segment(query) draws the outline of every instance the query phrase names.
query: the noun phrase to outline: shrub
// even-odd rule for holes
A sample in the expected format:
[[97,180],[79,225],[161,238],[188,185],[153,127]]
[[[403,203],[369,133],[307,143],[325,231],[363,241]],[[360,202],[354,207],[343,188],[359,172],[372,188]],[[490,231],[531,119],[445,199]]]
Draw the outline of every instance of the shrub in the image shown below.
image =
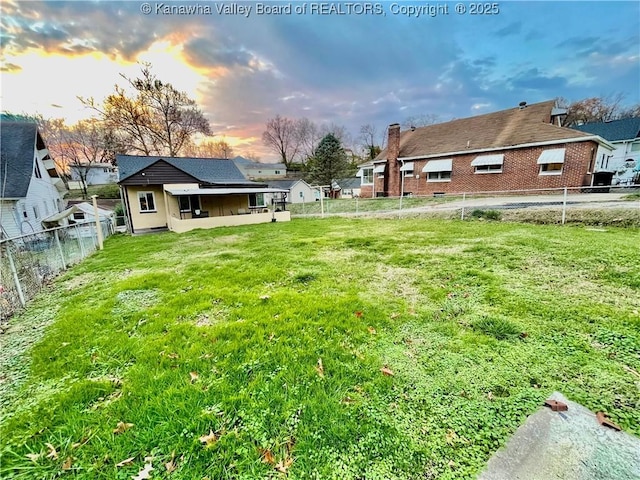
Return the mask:
[[502,216],[501,212],[494,210],[489,210],[475,209],[471,212],[471,216],[475,218],[490,220],[500,220]]
[[520,336],[522,332],[515,324],[504,318],[491,318],[483,317],[473,323],[473,329],[500,340],[508,340],[516,338]]

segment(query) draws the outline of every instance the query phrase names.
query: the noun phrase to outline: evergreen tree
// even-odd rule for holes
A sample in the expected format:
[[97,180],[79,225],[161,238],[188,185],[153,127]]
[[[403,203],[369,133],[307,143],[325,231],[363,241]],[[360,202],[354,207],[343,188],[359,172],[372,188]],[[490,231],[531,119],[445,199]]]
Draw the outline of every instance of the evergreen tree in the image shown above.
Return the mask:
[[350,166],[345,151],[340,142],[333,134],[329,133],[323,137],[309,162],[308,169],[308,179],[313,183],[329,186],[335,180],[343,178],[348,174]]

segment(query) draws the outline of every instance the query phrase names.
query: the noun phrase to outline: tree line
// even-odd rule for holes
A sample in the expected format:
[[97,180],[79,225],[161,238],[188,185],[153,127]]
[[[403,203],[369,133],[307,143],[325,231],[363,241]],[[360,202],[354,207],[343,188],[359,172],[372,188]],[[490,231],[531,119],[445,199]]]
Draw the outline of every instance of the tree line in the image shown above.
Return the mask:
[[[57,162],[63,177],[73,168],[79,178],[85,195],[87,176],[91,166],[101,162],[115,164],[117,154],[183,156],[209,158],[232,158],[236,155],[232,147],[223,139],[216,139],[204,114],[195,101],[172,85],[157,78],[149,64],[142,64],[140,75],[134,79],[121,74],[125,86],[115,85],[114,92],[101,101],[79,97],[80,102],[95,114],[92,118],[80,121],[73,125],[67,125],[63,119],[46,119],[39,115],[30,117],[38,123],[52,156]],[[384,149],[387,132],[371,124],[362,125],[356,137],[352,137],[345,126],[334,124],[318,124],[307,118],[294,119],[278,115],[267,121],[262,136],[263,143],[288,169],[301,172],[308,181],[329,186],[332,181],[355,173],[358,164],[375,158]],[[557,99],[559,105],[568,110],[562,126],[569,127],[589,122],[606,121],[640,116],[640,104],[624,107],[622,94],[581,99],[572,102],[562,98]],[[439,122],[442,118],[432,113],[407,118],[402,124],[404,128],[419,127]],[[247,158],[258,160],[254,155],[248,154]]]

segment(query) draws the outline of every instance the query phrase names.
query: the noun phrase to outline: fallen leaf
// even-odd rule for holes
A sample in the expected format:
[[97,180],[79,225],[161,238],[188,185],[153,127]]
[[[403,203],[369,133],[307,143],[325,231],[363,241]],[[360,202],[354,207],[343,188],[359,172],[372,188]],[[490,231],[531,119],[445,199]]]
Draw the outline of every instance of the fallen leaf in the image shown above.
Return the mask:
[[317,366],[315,367],[318,374],[321,378],[324,378],[324,370],[322,360],[320,357],[318,360]]
[[174,472],[177,468],[177,466],[175,462],[175,452],[172,452],[171,458],[169,462],[165,463],[165,467],[168,473],[170,474]]
[[135,425],[131,423],[127,423],[120,421],[117,425],[115,429],[113,429],[113,433],[116,434],[121,434],[123,433],[134,426]]
[[361,311],[357,311],[356,310],[355,315],[357,318],[361,318],[363,316],[363,312]]
[[489,393],[488,391],[487,398],[489,401],[493,401],[494,399],[494,397],[491,391]]
[[26,454],[26,457],[35,463],[41,458],[42,454],[43,453],[29,453],[31,454]]
[[449,299],[453,299],[451,298],[455,297],[455,293],[451,292],[450,291],[447,295],[448,300]]
[[452,460],[451,459],[448,463],[448,465],[451,469],[452,468],[456,465],[454,461]]
[[286,474],[288,469],[292,464],[293,463],[293,459],[289,458],[285,458],[287,459],[282,460],[276,464],[274,468],[280,472]]
[[380,370],[384,375],[389,376],[394,376],[394,374],[392,370],[391,370],[387,367],[382,367]]
[[354,401],[351,397],[347,396],[340,401],[345,404],[350,404],[354,402]]
[[73,461],[72,457],[67,457],[65,461],[63,462],[62,466],[62,470],[70,470],[72,466],[72,461]]
[[393,320],[399,317],[401,315],[398,313],[392,313],[390,316],[391,319]]
[[272,341],[275,337],[275,333],[271,333],[268,339],[270,341]]
[[124,466],[128,466],[133,464],[134,460],[135,457],[130,457],[116,464],[115,466],[119,468]]
[[47,443],[45,444],[49,450],[49,453],[47,454],[47,458],[50,458],[56,460],[58,459],[58,454],[54,446],[50,443]]
[[447,432],[445,437],[448,444],[453,444],[458,437],[458,436],[455,431],[454,431],[450,429]]
[[132,477],[133,480],[147,480],[151,478],[151,471],[154,470],[154,469],[151,463],[147,463],[142,470],[139,471],[137,475],[133,476]]
[[264,295],[260,297],[260,300],[265,301],[271,298],[270,297],[269,295]]
[[369,326],[368,329],[369,333],[373,335],[375,335],[377,333],[375,329],[373,327]]
[[217,440],[217,436],[211,429],[209,433],[210,434],[199,437],[200,442],[204,444],[207,447],[214,444]]
[[193,371],[191,371],[190,373],[189,371],[190,378],[190,382],[193,383],[197,380],[199,376],[197,372]]
[[269,464],[273,466],[276,462],[274,457],[272,453],[269,449],[266,449],[262,451],[262,461]]

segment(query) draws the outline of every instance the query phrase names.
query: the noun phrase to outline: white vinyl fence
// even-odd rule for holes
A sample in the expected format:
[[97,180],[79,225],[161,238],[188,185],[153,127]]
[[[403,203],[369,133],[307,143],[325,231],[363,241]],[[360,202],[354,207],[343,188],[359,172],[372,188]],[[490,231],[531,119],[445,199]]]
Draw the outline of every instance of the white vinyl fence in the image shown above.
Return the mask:
[[[4,321],[24,306],[46,285],[56,276],[71,265],[79,262],[97,249],[98,243],[96,224],[93,222],[56,228],[0,241],[0,322]],[[101,222],[102,235],[105,239],[114,232],[114,227],[110,221],[105,220]]]

